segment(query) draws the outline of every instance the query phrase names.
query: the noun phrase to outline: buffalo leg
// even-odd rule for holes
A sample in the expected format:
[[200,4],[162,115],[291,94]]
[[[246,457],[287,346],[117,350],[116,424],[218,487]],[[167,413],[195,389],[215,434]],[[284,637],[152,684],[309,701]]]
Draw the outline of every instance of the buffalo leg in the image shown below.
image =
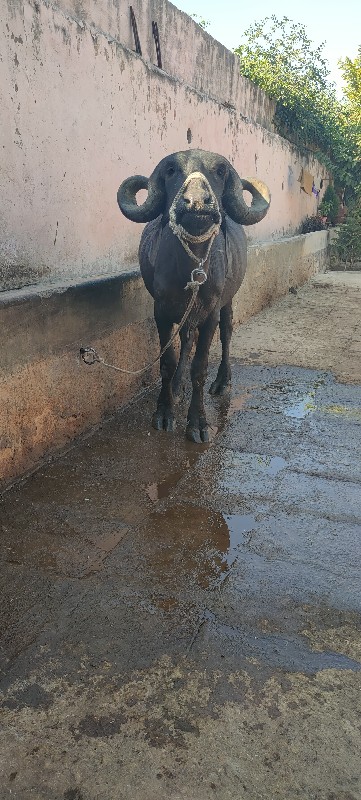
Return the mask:
[[185,327],[180,331],[181,349],[178,365],[172,382],[173,395],[178,396],[181,390],[184,373],[194,341],[195,333],[194,329]]
[[209,441],[208,428],[204,406],[204,386],[207,374],[208,365],[209,349],[216,329],[219,321],[219,312],[213,312],[200,329],[196,350],[192,363],[191,370],[191,375],[193,392],[187,418],[187,426],[186,435],[188,439],[196,443]]
[[[174,403],[172,389],[172,379],[176,369],[177,363],[177,359],[173,345],[171,345],[162,356],[160,360],[160,369],[162,381],[162,385],[157,404],[157,408],[153,415],[152,424],[155,429],[160,430],[173,431],[175,427],[174,412]],[[173,324],[155,313],[155,318],[158,330],[161,350],[163,349],[170,339],[172,334]]]
[[222,347],[222,358],[215,381],[211,385],[209,391],[211,395],[224,394],[231,382],[230,351],[230,345],[233,328],[232,321],[233,317],[232,302],[231,301],[223,307],[220,312],[220,336]]

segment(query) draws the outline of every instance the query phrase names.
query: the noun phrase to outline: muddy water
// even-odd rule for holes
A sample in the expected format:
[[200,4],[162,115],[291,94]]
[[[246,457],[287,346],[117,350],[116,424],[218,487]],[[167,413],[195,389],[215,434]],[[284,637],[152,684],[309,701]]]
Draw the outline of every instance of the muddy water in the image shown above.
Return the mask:
[[[360,798],[357,699],[360,691],[361,635],[360,388],[336,385],[331,376],[306,370],[235,366],[233,395],[220,401],[208,400],[208,414],[214,437],[210,445],[193,445],[184,439],[185,404],[177,407],[178,427],[173,435],[153,431],[149,425],[155,397],[149,395],[103,426],[100,431],[4,495],[0,506],[1,590],[0,690],[5,714],[1,780],[8,796],[54,800],[132,800],[135,785],[140,800],[229,798],[259,800],[271,792],[273,797],[314,797],[318,800]],[[338,756],[333,732],[347,726],[347,745]],[[321,758],[308,771],[316,747]],[[289,792],[289,775],[295,791]]]
[[[313,374],[305,389],[291,376],[285,380],[261,384],[266,371],[253,368],[248,385],[236,382],[232,395],[210,407],[210,423],[218,438],[218,446],[226,440],[226,448],[212,446],[212,453],[207,457],[208,445],[192,446],[179,433],[174,437],[154,433],[147,424],[152,398],[146,398],[126,415],[106,425],[100,433],[5,496],[2,506],[2,549],[7,565],[31,566],[61,575],[86,577],[102,570],[108,557],[134,529],[142,530],[145,541],[157,548],[157,571],[159,575],[195,573],[200,587],[214,585],[240,557],[240,549],[262,525],[259,516],[264,510],[262,503],[247,504],[246,514],[239,510],[229,513],[229,501],[237,496],[248,500],[250,485],[266,496],[275,491],[277,478],[298,468],[299,450],[293,460],[288,458],[287,438],[291,441],[299,431],[299,424],[318,413],[320,417],[337,415],[350,422],[358,422],[359,409],[323,403],[321,397],[324,378]],[[284,427],[281,456],[278,435],[275,447],[257,448],[262,436],[251,446],[238,446],[236,436],[229,447],[229,440],[244,414],[246,421],[255,410],[261,422],[263,413],[277,415],[281,412],[289,422]],[[219,493],[223,499],[217,510],[208,507]],[[246,439],[247,423],[240,427]],[[266,428],[263,434],[268,442],[269,434]],[[305,462],[305,447],[300,461]]]

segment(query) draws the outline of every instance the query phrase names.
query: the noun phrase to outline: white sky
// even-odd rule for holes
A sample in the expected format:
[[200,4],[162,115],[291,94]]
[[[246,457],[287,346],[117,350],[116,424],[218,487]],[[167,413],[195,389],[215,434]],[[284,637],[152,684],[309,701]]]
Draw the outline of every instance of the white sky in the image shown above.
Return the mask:
[[207,32],[231,50],[240,44],[243,32],[252,24],[274,14],[279,19],[286,16],[294,22],[303,24],[309,37],[317,48],[324,40],[326,42],[323,55],[330,65],[330,79],[335,82],[339,90],[342,85],[342,80],[337,64],[338,59],[348,56],[352,59],[356,57],[358,47],[361,43],[361,0],[305,0],[291,5],[289,0],[257,0],[245,3],[240,0],[172,0],[173,4],[189,15],[196,14],[210,22]]

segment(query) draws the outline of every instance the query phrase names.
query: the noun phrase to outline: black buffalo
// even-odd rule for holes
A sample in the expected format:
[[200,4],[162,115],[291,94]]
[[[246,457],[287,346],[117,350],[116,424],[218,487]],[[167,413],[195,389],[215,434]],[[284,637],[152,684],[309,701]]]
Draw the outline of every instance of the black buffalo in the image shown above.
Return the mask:
[[[209,441],[203,394],[207,371],[210,344],[219,323],[222,348],[222,357],[216,378],[209,389],[212,395],[224,393],[231,382],[229,351],[232,329],[232,299],[243,281],[247,263],[246,238],[242,226],[256,224],[266,215],[270,204],[270,195],[267,186],[256,179],[241,179],[227,159],[220,155],[201,150],[190,150],[166,156],[156,167],[149,179],[136,175],[125,180],[119,188],[117,198],[120,209],[127,218],[135,222],[148,223],[142,234],[139,250],[140,270],[147,289],[154,298],[154,313],[162,349],[171,337],[174,323],[180,323],[192,296],[189,288],[184,290],[195,268],[193,279],[201,283],[193,308],[181,332],[181,351],[178,363],[173,344],[160,358],[162,385],[153,419],[153,427],[171,432],[174,428],[174,398],[181,385],[183,371],[198,330],[198,339],[191,368],[192,396],[187,418],[186,436],[193,442]],[[148,195],[142,206],[136,204],[136,194],[141,189],[148,189]],[[252,201],[249,207],[244,200],[243,189],[251,193]]]

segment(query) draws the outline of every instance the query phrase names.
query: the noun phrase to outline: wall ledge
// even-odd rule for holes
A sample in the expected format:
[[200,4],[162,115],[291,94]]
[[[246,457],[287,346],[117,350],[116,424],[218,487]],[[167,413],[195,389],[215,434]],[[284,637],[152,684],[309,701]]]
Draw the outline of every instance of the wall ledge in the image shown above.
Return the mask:
[[[29,287],[0,294],[0,323],[4,345],[0,367],[0,487],[31,471],[50,454],[70,445],[72,441],[98,424],[105,417],[123,406],[158,378],[159,372],[158,364],[141,376],[127,375],[97,366],[86,367],[80,357],[80,346],[93,346],[106,361],[129,370],[137,369],[157,358],[159,351],[158,337],[153,317],[153,301],[146,290],[138,268],[126,272],[66,283]],[[300,286],[318,272],[323,272],[328,264],[328,232],[320,232],[252,245],[248,248],[248,265],[245,279],[234,300],[234,324],[243,322],[288,292],[290,287]]]

